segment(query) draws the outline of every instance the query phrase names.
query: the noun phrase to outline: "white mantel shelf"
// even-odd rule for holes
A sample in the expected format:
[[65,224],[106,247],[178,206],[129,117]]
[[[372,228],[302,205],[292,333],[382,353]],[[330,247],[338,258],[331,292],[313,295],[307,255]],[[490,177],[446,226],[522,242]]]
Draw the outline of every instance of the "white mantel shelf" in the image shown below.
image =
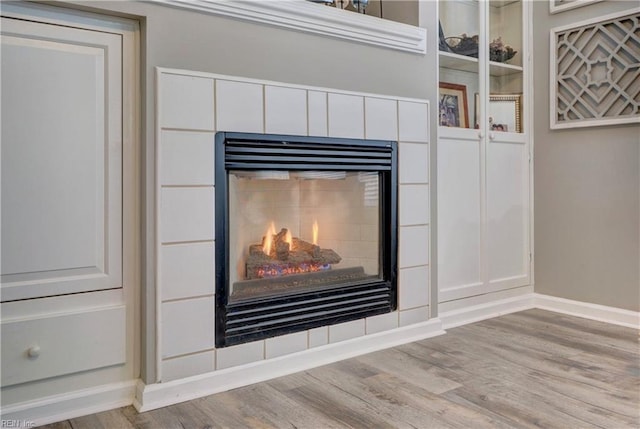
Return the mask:
[[426,29],[406,24],[312,3],[305,0],[264,0],[260,1],[242,0],[153,0],[153,2],[173,7],[282,27],[299,31],[323,35],[392,49],[420,54],[426,54]]

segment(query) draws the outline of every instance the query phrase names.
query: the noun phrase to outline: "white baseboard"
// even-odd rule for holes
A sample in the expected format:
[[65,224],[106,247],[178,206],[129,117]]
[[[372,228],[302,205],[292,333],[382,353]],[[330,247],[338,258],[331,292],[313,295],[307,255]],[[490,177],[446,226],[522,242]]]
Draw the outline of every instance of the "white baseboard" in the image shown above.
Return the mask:
[[134,403],[137,410],[143,412],[244,386],[335,362],[360,355],[444,334],[440,319],[436,318],[423,323],[412,325],[331,344],[284,356],[168,382],[149,385],[139,382]]
[[2,421],[18,422],[23,425],[18,427],[33,427],[57,422],[86,415],[97,413],[125,406],[131,405],[134,397],[137,380],[109,384],[62,394],[2,407]]
[[545,295],[535,293],[533,297],[533,301],[535,308],[547,310],[608,323],[632,328],[636,329],[640,329],[640,312],[636,312],[618,308],[583,302]]
[[470,306],[464,308],[441,313],[437,316],[441,319],[444,330],[500,316],[507,314],[534,308],[534,293],[528,293],[523,295]]

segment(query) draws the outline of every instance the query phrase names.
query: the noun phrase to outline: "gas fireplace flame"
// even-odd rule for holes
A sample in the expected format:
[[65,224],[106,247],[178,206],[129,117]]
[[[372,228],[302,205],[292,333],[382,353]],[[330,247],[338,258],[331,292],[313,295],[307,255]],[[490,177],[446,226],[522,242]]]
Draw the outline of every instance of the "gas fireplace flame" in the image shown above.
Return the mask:
[[319,230],[317,220],[315,220],[313,224],[313,229],[312,244],[314,245],[318,245],[318,232]]
[[287,230],[284,241],[289,244],[289,249],[292,250],[293,250],[293,238],[290,230],[287,229]]
[[272,247],[273,241],[273,236],[276,234],[274,222],[271,222],[270,226],[265,235],[265,237],[263,245],[263,251],[266,255],[270,255]]

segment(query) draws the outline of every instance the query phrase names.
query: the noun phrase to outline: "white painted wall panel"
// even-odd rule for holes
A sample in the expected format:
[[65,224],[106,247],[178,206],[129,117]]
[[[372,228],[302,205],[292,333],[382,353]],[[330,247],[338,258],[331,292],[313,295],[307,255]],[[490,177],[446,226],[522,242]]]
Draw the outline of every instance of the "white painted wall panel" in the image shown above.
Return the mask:
[[181,244],[165,245],[161,246],[160,261],[160,272],[161,298],[165,301],[214,294],[215,283],[214,242]]
[[265,132],[273,134],[303,135],[307,135],[307,91],[300,89],[273,86],[267,85],[265,88]]
[[198,353],[162,361],[162,381],[165,382],[188,377],[213,371],[215,368],[215,351],[206,351],[208,352]]
[[399,144],[399,168],[398,175],[400,184],[415,183],[429,183],[429,144],[403,143]]
[[[169,128],[215,131],[214,110],[214,83],[213,79],[184,75],[179,75],[163,73],[160,77],[159,93],[161,110],[160,115],[160,127]],[[190,106],[186,110],[185,106]]]
[[392,140],[398,140],[398,120],[397,101],[388,99],[382,99],[370,97],[365,97],[365,134],[367,139]]
[[328,326],[323,327],[315,328],[308,331],[308,340],[309,348],[316,347],[328,344]]
[[420,266],[422,267],[406,268],[399,270],[398,289],[398,310],[404,310],[429,305],[429,266]]
[[399,225],[404,226],[425,224],[429,223],[430,212],[429,209],[429,185],[399,185]]
[[527,275],[528,255],[528,172],[527,168],[528,160],[525,145],[505,143],[489,143],[487,153],[487,251],[489,271],[489,279],[494,280]]
[[438,150],[438,265],[439,290],[481,282],[480,263],[480,176],[479,141],[461,141],[441,139]]
[[391,312],[366,318],[366,333],[367,335],[388,330],[398,328],[399,318],[398,312]]
[[213,187],[195,187],[193,188],[162,188],[161,193],[161,232],[160,237],[162,243],[175,242],[209,240],[214,240],[214,192]]
[[414,309],[408,310],[400,311],[399,320],[399,324],[401,327],[423,322],[426,322],[429,318],[429,307],[419,307]]
[[406,101],[399,101],[398,105],[399,113],[399,140],[403,142],[416,142],[425,143],[429,142],[429,128],[428,105],[423,103],[418,103]]
[[2,299],[6,301],[118,287],[122,286],[122,107],[122,43],[120,35],[2,18],[2,122],[1,209]]
[[264,341],[257,341],[228,347],[216,350],[216,369],[219,370],[262,360],[264,359]]
[[404,226],[399,228],[399,268],[403,268],[426,265],[429,263],[429,226]]
[[227,131],[264,133],[264,104],[263,93],[264,89],[263,85],[250,83],[221,80],[216,80],[217,131]]
[[267,359],[285,355],[301,351],[307,349],[308,339],[307,331],[303,331],[271,338],[265,340],[265,356]]
[[365,319],[361,319],[359,320],[352,321],[329,326],[329,343],[333,343],[353,338],[359,337],[365,335]]
[[328,93],[328,114],[329,136],[333,137],[356,138],[364,138],[364,104],[363,97],[343,94]]
[[161,134],[159,151],[160,163],[160,185],[214,185],[214,133],[208,132],[191,132],[185,131],[163,130]]
[[162,319],[160,327],[162,342],[162,359],[201,351],[214,348],[214,301],[212,296],[194,299],[162,303],[161,315]]
[[308,91],[308,134],[311,136],[327,136],[328,130],[327,105],[327,93],[318,91]]

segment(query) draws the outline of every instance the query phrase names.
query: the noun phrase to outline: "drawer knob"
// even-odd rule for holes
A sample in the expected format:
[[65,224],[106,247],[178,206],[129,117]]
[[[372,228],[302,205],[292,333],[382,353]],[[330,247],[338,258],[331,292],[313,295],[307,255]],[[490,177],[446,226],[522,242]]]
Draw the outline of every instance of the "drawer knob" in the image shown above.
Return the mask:
[[37,358],[40,354],[40,347],[37,345],[30,347],[27,351],[27,353],[28,357],[33,358]]

